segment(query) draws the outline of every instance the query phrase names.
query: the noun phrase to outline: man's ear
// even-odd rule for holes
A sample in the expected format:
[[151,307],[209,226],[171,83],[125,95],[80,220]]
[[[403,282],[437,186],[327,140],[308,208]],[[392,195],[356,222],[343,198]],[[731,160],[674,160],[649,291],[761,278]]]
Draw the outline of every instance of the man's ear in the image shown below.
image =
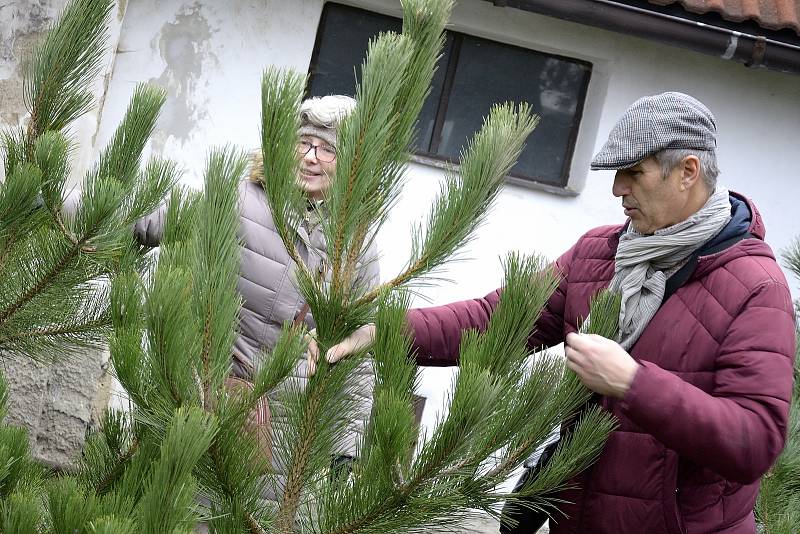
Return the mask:
[[699,182],[701,178],[700,169],[701,168],[699,158],[694,155],[688,155],[681,161],[681,167],[680,190],[686,190],[691,189],[695,184]]

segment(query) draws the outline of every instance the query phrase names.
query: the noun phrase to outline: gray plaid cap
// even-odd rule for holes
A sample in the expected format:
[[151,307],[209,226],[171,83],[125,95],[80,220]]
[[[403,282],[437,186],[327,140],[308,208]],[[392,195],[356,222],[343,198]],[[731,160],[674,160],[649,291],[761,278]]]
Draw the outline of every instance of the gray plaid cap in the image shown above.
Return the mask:
[[630,168],[655,153],[665,149],[695,149],[705,151],[714,150],[716,146],[715,134],[716,128],[714,116],[706,106],[691,96],[677,92],[666,92],[660,94],[641,98],[632,104],[614,126],[607,141],[591,162],[591,170]]

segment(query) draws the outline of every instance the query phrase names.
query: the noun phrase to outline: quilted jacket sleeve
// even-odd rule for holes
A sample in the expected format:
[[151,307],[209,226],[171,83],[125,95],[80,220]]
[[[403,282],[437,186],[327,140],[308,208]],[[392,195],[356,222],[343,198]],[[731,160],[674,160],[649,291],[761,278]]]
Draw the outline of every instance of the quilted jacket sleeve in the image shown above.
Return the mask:
[[491,314],[499,301],[500,288],[483,297],[434,307],[408,310],[407,319],[413,340],[412,349],[419,365],[434,366],[450,366],[458,364],[460,343],[463,331],[473,329],[484,331],[488,325]]
[[137,241],[142,245],[152,247],[158,247],[163,236],[167,207],[163,204],[152,213],[137,220],[134,224],[134,234]]
[[[414,340],[412,346],[418,364],[429,366],[449,366],[458,364],[460,342],[463,331],[473,329],[483,331],[487,328],[490,317],[499,301],[502,289],[498,288],[484,297],[457,302],[441,306],[408,310],[407,321]],[[574,249],[573,247],[556,261],[555,266],[562,276],[562,281],[545,306],[529,340],[529,347],[534,349],[544,346],[551,346],[563,342],[563,317],[567,286],[566,279]]]
[[565,322],[564,318],[569,274],[573,256],[580,243],[580,241],[555,261],[554,268],[560,277],[560,282],[555,291],[548,300],[539,317],[528,341],[528,347],[532,350],[554,346],[564,341],[565,335]]
[[[152,247],[158,247],[162,238],[166,214],[166,204],[162,204],[152,213],[139,219],[134,223],[133,228],[134,235],[137,241],[142,245]],[[66,197],[62,209],[63,213],[73,216],[77,211],[80,205],[81,197],[81,191],[78,189],[73,189]]]
[[712,470],[730,481],[746,484],[754,482],[768,470],[784,446],[792,387],[793,362],[795,353],[795,331],[791,297],[785,285],[770,281],[754,289],[728,329],[717,357],[713,391],[707,393],[684,381],[679,377],[649,362],[642,363],[621,405],[624,414],[682,457]]
[[364,263],[360,267],[357,279],[357,285],[366,290],[370,290],[378,286],[380,282],[379,257],[376,242],[373,240],[368,249],[364,259]]

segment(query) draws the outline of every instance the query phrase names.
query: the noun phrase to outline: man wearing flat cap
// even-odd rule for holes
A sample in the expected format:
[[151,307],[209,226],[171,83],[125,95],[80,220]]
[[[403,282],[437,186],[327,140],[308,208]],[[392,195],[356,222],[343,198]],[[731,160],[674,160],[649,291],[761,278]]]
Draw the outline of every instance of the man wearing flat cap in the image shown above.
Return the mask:
[[[552,534],[692,534],[696,533],[755,534],[753,509],[761,478],[781,452],[786,435],[795,348],[794,316],[789,288],[769,246],[763,241],[765,228],[752,201],[717,185],[715,119],[706,106],[688,95],[670,92],[639,99],[622,116],[590,166],[616,171],[612,193],[621,200],[627,222],[590,230],[555,262],[563,278],[535,326],[530,349],[565,343],[567,364],[598,397],[598,403],[616,417],[618,424],[595,464],[576,478],[577,488],[558,495],[563,503],[550,526]],[[499,298],[499,289],[486,297],[408,312],[418,364],[455,365],[462,330],[486,327]],[[622,296],[618,339],[576,333],[579,319],[588,316],[590,297],[607,287]],[[372,338],[375,327],[366,327],[327,354],[331,360]]]

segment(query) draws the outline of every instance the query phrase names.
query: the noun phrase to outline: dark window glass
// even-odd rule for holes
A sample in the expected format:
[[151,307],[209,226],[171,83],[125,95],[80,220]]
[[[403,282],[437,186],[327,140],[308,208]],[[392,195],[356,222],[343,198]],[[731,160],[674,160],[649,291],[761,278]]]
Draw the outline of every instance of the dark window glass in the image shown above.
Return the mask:
[[453,36],[448,33],[443,48],[442,55],[432,80],[430,92],[421,110],[417,124],[418,134],[415,147],[419,153],[431,153],[431,146],[437,114],[444,89],[446,71],[445,70],[446,60],[449,56],[453,43]]
[[[356,81],[360,82],[361,74],[361,66],[367,54],[369,41],[379,33],[385,31],[402,32],[402,21],[396,18],[378,14],[363,10],[335,4],[327,4],[323,12],[311,65],[308,92],[309,96],[320,96],[335,94],[355,95]],[[444,83],[444,72],[439,68],[433,78],[430,93],[420,112],[417,125],[417,134],[414,151],[429,153],[439,99]],[[442,57],[447,57],[446,53],[451,45],[452,37],[447,35]]]
[[571,152],[573,132],[578,127],[577,108],[582,99],[590,70],[585,65],[543,54],[486,40],[464,36],[462,42],[438,150],[439,155],[453,159],[457,159],[465,140],[479,130],[492,105],[498,102],[529,102],[541,117],[540,123],[529,138],[516,166],[512,170],[513,174],[552,184],[563,185]]
[[[541,122],[529,139],[512,173],[516,177],[558,186],[566,186],[570,162],[591,72],[591,64],[447,31],[445,45],[429,96],[423,106],[418,122],[418,136],[414,148],[417,153],[457,162],[463,145],[480,128],[493,103],[508,101],[531,103],[536,113],[541,114]],[[328,3],[323,11],[310,70],[309,95],[354,94],[356,80],[367,51],[369,40],[382,31],[401,31],[401,20],[352,7]]]
[[402,23],[399,19],[362,10],[328,3],[324,9],[315,45],[315,52],[312,61],[309,94],[313,96],[322,96],[328,94],[343,94],[354,96],[357,75],[360,80],[360,68],[367,54],[369,41],[380,32],[385,31],[401,32]]

